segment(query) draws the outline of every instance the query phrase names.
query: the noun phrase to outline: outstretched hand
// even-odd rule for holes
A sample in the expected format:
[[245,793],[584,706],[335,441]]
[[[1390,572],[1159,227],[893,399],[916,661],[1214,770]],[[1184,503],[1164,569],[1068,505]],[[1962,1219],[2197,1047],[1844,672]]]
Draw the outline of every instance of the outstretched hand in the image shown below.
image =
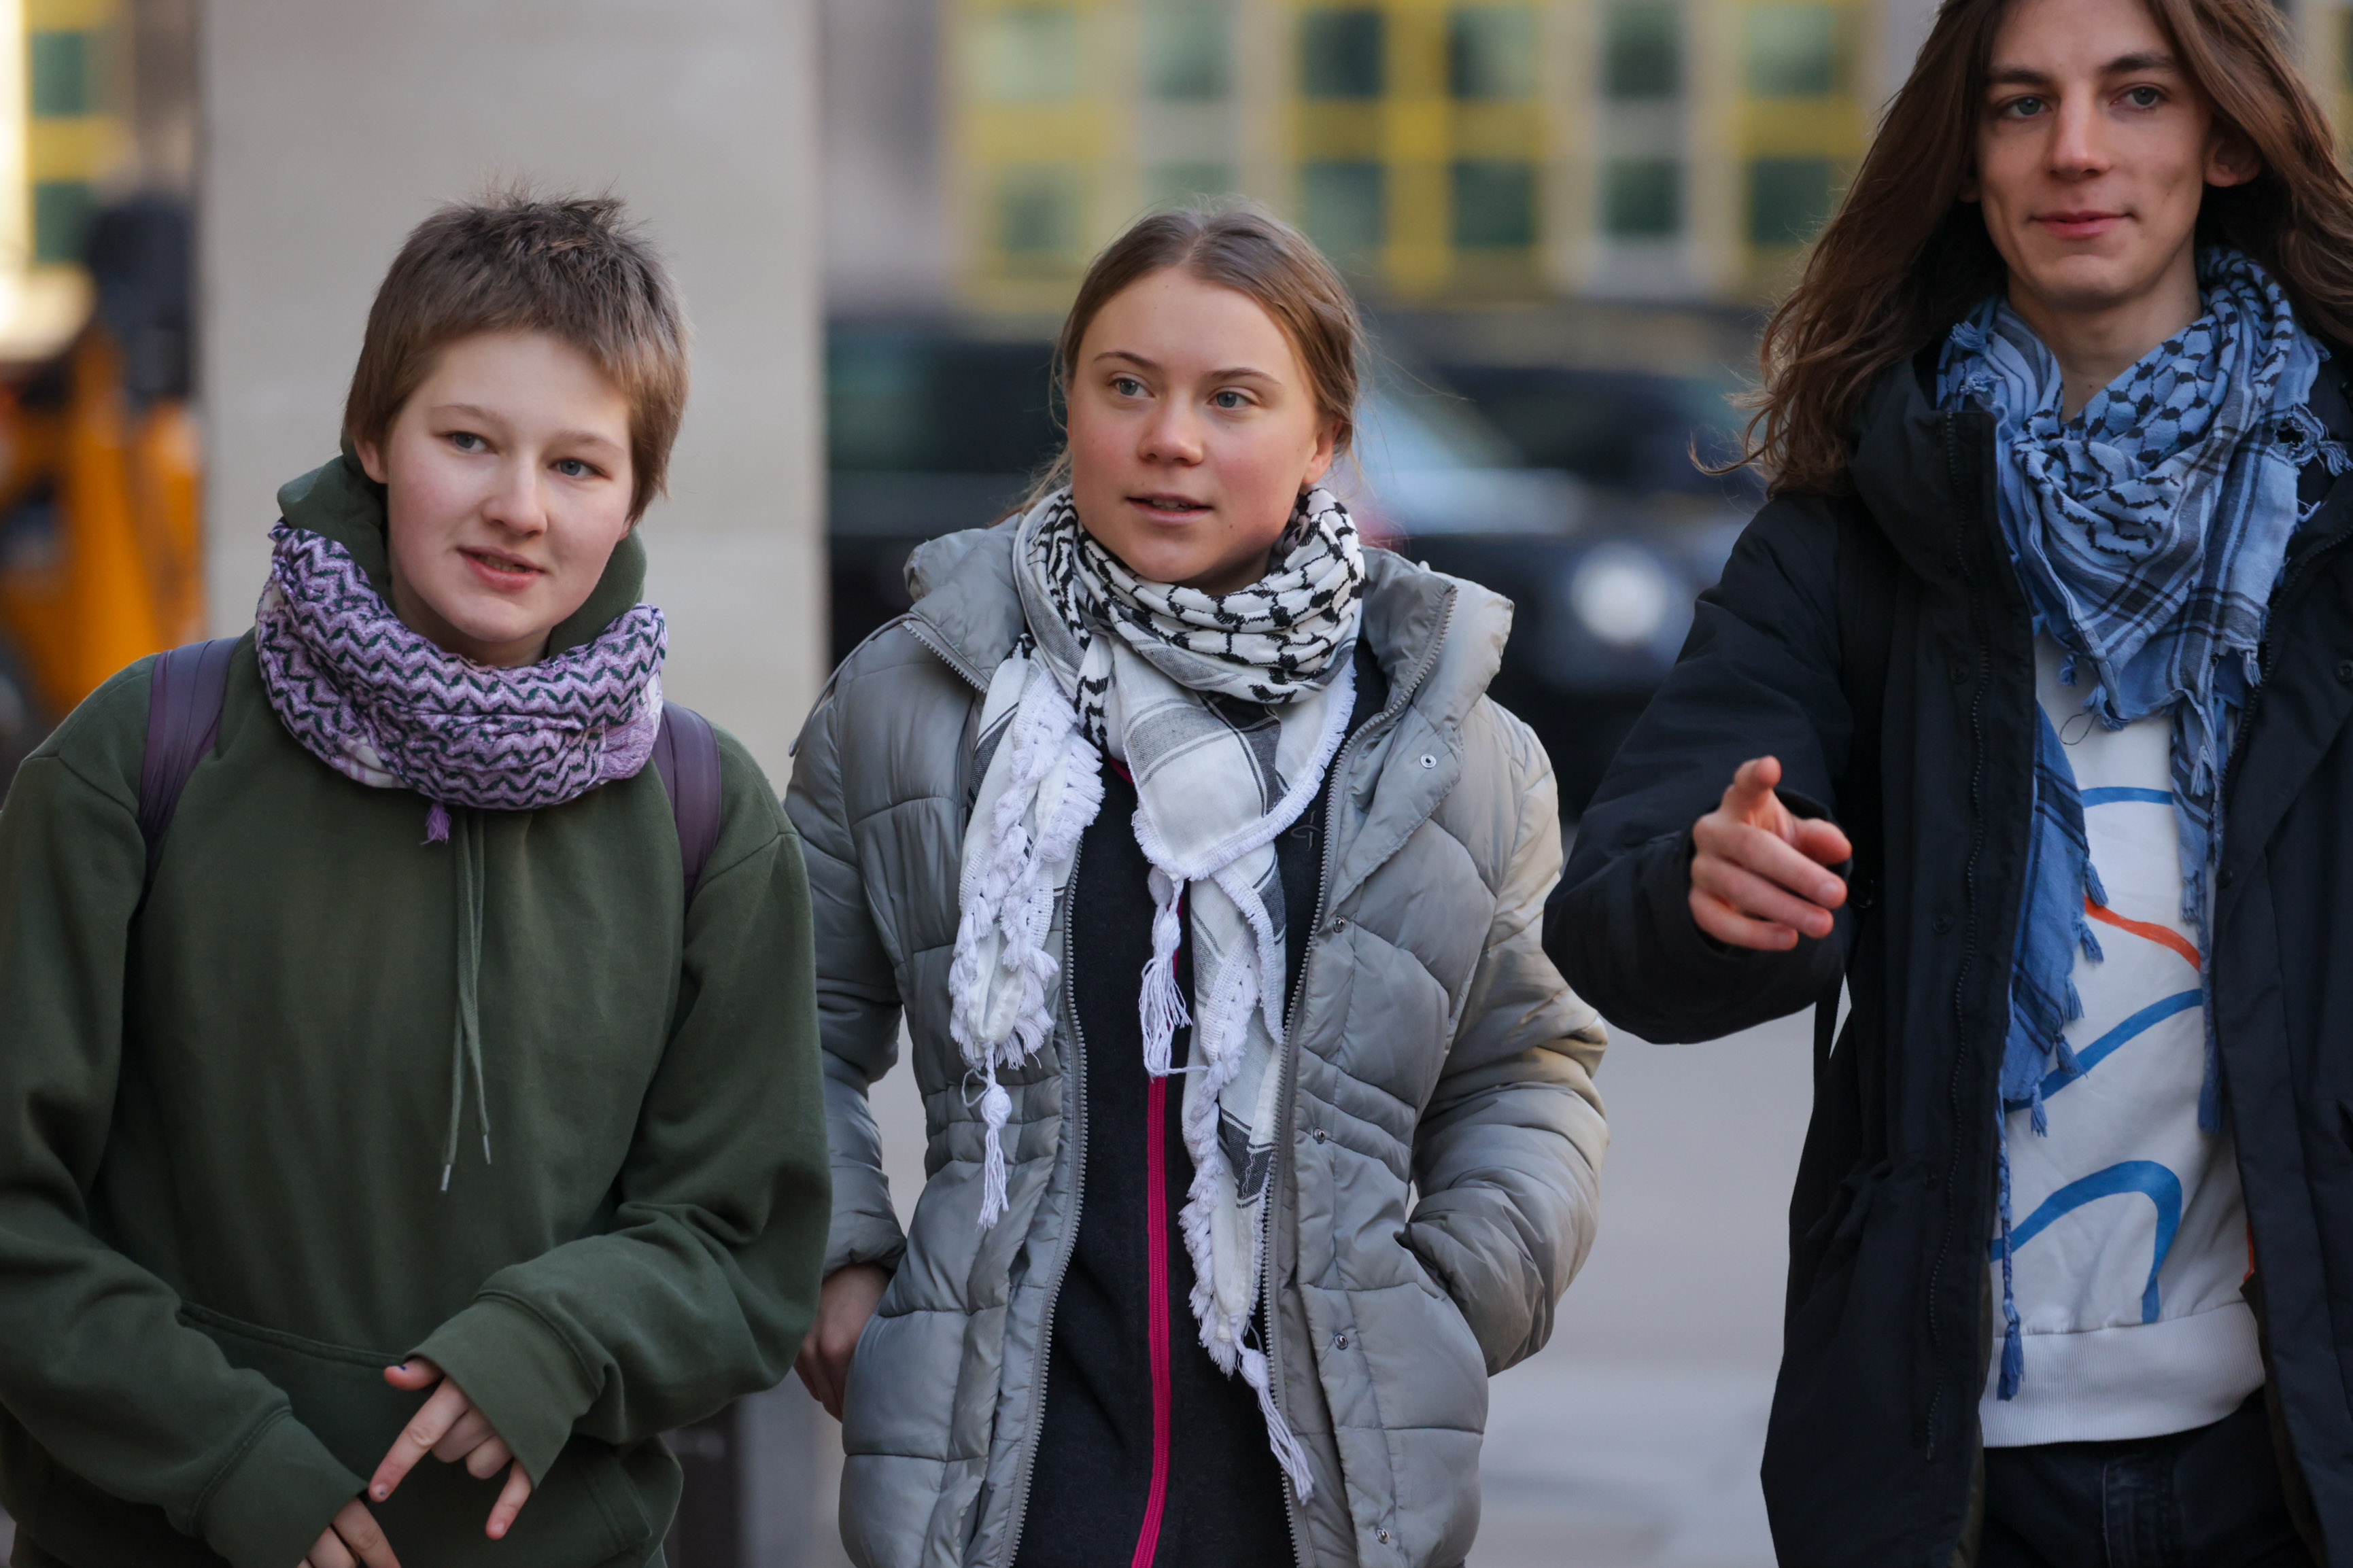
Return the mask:
[[510,1472],[485,1524],[488,1537],[502,1539],[532,1492],[532,1480],[503,1441],[459,1386],[429,1360],[414,1358],[385,1371],[385,1381],[396,1388],[411,1391],[435,1390],[396,1439],[369,1483],[367,1497],[377,1503],[388,1499],[415,1464],[428,1454],[444,1462],[462,1462],[470,1474],[485,1480],[504,1468]]
[[1849,839],[1832,822],[1796,817],[1775,793],[1782,775],[1777,758],[1752,758],[1738,768],[1718,807],[1694,823],[1689,903],[1695,921],[1704,933],[1727,945],[1767,952],[1792,950],[1801,935],[1818,939],[1828,936],[1849,891],[1843,879],[1826,868],[1847,861],[1853,853]]

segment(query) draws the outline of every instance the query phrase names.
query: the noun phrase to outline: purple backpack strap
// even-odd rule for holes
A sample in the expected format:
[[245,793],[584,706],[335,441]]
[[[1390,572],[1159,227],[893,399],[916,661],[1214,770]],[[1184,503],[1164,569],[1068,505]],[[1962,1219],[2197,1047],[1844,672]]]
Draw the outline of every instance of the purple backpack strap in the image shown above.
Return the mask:
[[139,821],[146,849],[148,877],[152,879],[164,837],[190,775],[216,742],[231,657],[239,638],[209,639],[164,652],[153,667],[145,747],[140,780]]
[[666,700],[651,759],[671,802],[683,868],[685,899],[691,903],[705,868],[717,845],[722,817],[721,755],[714,731],[707,721],[692,710]]

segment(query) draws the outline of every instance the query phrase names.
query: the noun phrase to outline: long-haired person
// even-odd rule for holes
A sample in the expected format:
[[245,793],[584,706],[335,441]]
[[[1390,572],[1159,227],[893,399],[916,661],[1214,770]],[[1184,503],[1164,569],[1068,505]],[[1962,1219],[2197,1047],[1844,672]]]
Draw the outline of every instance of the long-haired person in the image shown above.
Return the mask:
[[[1540,948],[1540,912],[1561,858],[1551,768],[1529,731],[1485,697],[1509,624],[1500,597],[1361,545],[1346,510],[1320,483],[1350,438],[1358,380],[1358,320],[1340,279],[1295,231],[1250,208],[1146,217],[1093,262],[1056,347],[1069,448],[1054,481],[1018,518],[925,545],[910,564],[915,607],[849,658],[802,735],[787,807],[809,846],[836,1199],[820,1319],[800,1370],[844,1426],[843,1538],[861,1568],[1461,1564],[1472,1543],[1487,1375],[1534,1352],[1592,1237],[1604,1127],[1590,1079],[1603,1037]],[[902,1011],[927,1114],[927,1179],[908,1236],[894,1218],[866,1092],[893,1062]]]
[[[1784,1563],[2353,1563],[2353,498],[2346,380],[2353,354],[2353,192],[2271,6],[2257,0],[1948,0],[1844,202],[1768,329],[1755,447],[1774,490],[1703,605],[1683,659],[1600,786],[1547,923],[1550,950],[1608,1017],[1652,1039],[1700,1039],[1818,1005],[1817,1104],[1794,1197],[1785,1351],[1764,1472]],[[1842,980],[1852,1011],[1831,1037]]]

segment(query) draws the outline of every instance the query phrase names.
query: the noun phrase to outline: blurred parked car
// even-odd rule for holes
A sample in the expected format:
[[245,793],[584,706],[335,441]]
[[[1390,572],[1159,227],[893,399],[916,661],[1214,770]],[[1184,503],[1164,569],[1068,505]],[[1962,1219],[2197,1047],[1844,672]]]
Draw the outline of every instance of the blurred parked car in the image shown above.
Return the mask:
[[[1684,454],[1714,393],[1666,376],[1624,381],[1388,363],[1372,378],[1354,455],[1333,477],[1369,540],[1511,596],[1516,621],[1493,694],[1534,726],[1555,762],[1566,814],[1580,811],[1632,720],[1662,678],[1688,629],[1694,595],[1714,581],[1748,509],[1741,493],[1693,470]],[[1018,505],[1060,443],[1048,399],[1050,344],[970,337],[934,322],[837,323],[828,337],[833,649],[836,659],[909,605],[902,573],[908,552],[927,538],[997,520]]]
[[[1728,437],[1728,410],[1718,386],[1694,377],[1442,361],[1412,375],[1392,369],[1375,392],[1361,462],[1374,497],[1399,496],[1400,549],[1441,571],[1493,588],[1514,601],[1512,640],[1490,692],[1532,725],[1552,756],[1566,814],[1579,813],[1691,630],[1693,601],[1715,580],[1756,501],[1752,484],[1710,477],[1691,461],[1692,444],[1719,448]],[[1401,443],[1382,439],[1388,421],[1402,419],[1427,432],[1453,432],[1454,468],[1432,461],[1415,472],[1399,472]],[[1488,493],[1489,474],[1512,462],[1525,487],[1540,478],[1560,500],[1543,521]]]

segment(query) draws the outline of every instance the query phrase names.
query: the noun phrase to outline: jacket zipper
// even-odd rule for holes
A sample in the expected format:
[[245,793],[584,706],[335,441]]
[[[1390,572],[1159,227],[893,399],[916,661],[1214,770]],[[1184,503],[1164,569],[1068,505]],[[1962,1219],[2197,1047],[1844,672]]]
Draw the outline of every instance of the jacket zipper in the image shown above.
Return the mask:
[[[1282,1391],[1282,1363],[1278,1352],[1278,1317],[1273,1264],[1277,1200],[1293,1174],[1291,1149],[1298,1062],[1295,1028],[1324,914],[1333,875],[1336,837],[1331,826],[1349,763],[1361,740],[1392,725],[1433,668],[1450,626],[1455,597],[1450,591],[1427,651],[1381,711],[1345,741],[1329,769],[1324,806],[1325,829],[1316,899],[1298,986],[1286,1006],[1282,1083],[1279,1089],[1277,1127],[1281,1129],[1261,1239],[1261,1307],[1271,1397],[1278,1413],[1290,1422]],[[1285,1513],[1294,1559],[1300,1568],[1311,1568],[1299,1523],[1300,1503],[1293,1488],[1285,1485]]]
[[[1952,1245],[1964,1127],[1960,1081],[1966,1053],[1966,994],[1978,948],[1978,901],[1975,895],[1975,875],[1986,832],[1981,805],[1984,768],[1982,709],[1986,683],[1984,672],[1978,671],[1968,710],[1973,757],[1968,793],[1972,825],[1969,851],[1964,867],[1965,943],[1954,987],[1955,1049],[1947,1083],[1948,1113],[1952,1133],[1944,1188],[1945,1223],[1927,1286],[1933,1384],[1924,1443],[1926,1459],[1935,1459],[1947,1382],[1946,1350],[1940,1304],[1942,1278]],[[1968,561],[1968,543],[1965,537],[1957,542],[1956,561],[1968,587],[1972,622],[1981,633],[1984,620],[1978,583]],[[1956,446],[1957,416],[1949,411],[1943,416],[1944,439],[1949,483],[1960,494],[1960,473]],[[1990,640],[1980,635],[1978,642],[1990,658]]]
[[910,614],[902,620],[910,634],[949,666],[958,675],[982,693],[986,693],[988,683],[969,662],[949,646],[944,638],[919,616]]
[[1147,1274],[1149,1281],[1147,1317],[1152,1410],[1153,1458],[1145,1510],[1130,1568],[1153,1568],[1166,1499],[1171,1448],[1172,1359],[1166,1179],[1166,1078],[1150,1078],[1147,1082],[1145,1142],[1147,1175]]
[[1060,1291],[1074,1251],[1083,1193],[1086,1150],[1084,1042],[1075,1001],[1074,938],[1071,917],[1082,841],[1074,850],[1061,912],[1064,925],[1062,968],[1065,1015],[1070,1026],[1071,1056],[1066,1074],[1071,1083],[1063,1120],[1071,1130],[1071,1163],[1077,1176],[1072,1188],[1065,1237],[1058,1249],[1047,1292],[1036,1358],[1032,1400],[1011,1521],[1000,1563],[1010,1564],[1017,1554],[1029,1501],[1047,1391],[1047,1375]]

